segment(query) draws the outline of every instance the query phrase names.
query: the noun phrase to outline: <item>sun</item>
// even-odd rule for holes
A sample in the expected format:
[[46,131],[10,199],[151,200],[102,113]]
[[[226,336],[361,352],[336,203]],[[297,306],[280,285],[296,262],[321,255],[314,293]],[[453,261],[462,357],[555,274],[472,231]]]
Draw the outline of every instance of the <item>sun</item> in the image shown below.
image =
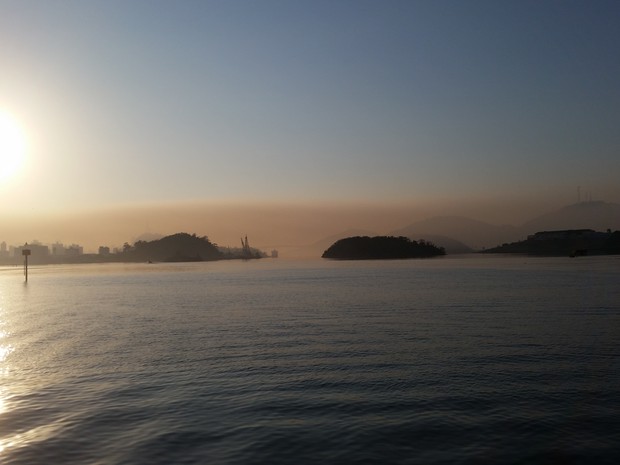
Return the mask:
[[0,110],[0,183],[8,180],[17,174],[24,163],[25,159],[25,148],[26,150],[25,138],[20,127],[11,115]]

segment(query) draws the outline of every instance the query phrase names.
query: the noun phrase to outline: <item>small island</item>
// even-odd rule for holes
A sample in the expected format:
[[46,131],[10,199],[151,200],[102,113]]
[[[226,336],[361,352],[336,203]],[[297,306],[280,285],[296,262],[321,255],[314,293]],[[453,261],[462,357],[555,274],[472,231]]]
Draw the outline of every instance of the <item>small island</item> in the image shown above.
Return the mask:
[[223,258],[223,254],[218,249],[206,236],[198,236],[194,234],[178,233],[152,241],[138,241],[131,247],[126,247],[123,253],[126,260],[131,261],[186,262],[219,260]]
[[438,256],[445,255],[445,249],[423,240],[416,241],[402,236],[397,237],[389,236],[378,236],[374,237],[362,236],[355,236],[346,238],[339,240],[333,244],[322,254],[322,258],[345,260],[401,259],[418,258],[428,258]]

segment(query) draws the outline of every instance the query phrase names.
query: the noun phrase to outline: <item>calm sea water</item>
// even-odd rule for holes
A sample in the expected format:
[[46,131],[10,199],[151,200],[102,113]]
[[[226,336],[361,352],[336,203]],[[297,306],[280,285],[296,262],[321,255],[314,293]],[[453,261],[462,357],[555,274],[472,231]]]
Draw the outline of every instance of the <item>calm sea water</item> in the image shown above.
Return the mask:
[[301,463],[526,464],[620,463],[620,257],[546,258],[448,257],[429,260],[355,262],[270,260],[187,264],[54,266],[31,268],[29,284],[24,285],[20,269],[0,268],[0,464],[297,464]]

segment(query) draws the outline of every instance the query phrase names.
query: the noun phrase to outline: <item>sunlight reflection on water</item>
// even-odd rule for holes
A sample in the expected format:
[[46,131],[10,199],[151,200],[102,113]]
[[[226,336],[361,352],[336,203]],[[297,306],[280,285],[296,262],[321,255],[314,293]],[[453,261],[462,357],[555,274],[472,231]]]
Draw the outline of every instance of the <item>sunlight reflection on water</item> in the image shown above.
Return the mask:
[[142,464],[369,462],[409,463],[520,463],[548,461],[558,453],[567,461],[587,458],[603,463],[615,455],[618,400],[613,398],[619,380],[617,328],[620,324],[619,267],[616,259],[468,259],[361,263],[264,261],[253,263],[41,267],[33,272],[29,286],[22,287],[18,273],[0,273],[0,458],[3,464],[61,463]]

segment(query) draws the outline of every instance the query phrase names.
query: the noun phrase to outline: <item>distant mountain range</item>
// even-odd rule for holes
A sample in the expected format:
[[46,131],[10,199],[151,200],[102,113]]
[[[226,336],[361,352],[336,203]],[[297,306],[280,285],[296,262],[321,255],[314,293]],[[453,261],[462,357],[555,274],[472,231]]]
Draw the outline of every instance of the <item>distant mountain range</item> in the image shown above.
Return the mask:
[[288,257],[305,257],[316,256],[320,257],[323,253],[326,250],[337,241],[348,237],[363,236],[377,236],[376,233],[368,230],[358,229],[349,229],[339,233],[325,237],[309,245],[300,247],[294,247],[290,249],[284,250],[284,254]]
[[[603,231],[620,229],[620,205],[599,201],[591,201],[573,204],[535,218],[519,226],[503,225],[499,226],[465,217],[451,216],[444,216],[432,217],[409,225],[404,228],[393,231],[391,235],[402,235],[415,239],[423,238],[429,240],[446,249],[447,253],[463,253],[463,246],[477,250],[523,239],[530,235],[540,231],[574,229],[591,229]],[[451,246],[450,241],[455,241]]]
[[[519,226],[509,225],[496,225],[466,217],[456,216],[436,216],[412,223],[405,227],[389,232],[390,236],[404,236],[414,240],[424,239],[444,248],[448,254],[468,253],[524,239],[528,236],[541,231],[573,229],[591,229],[601,231],[620,230],[620,205],[601,201],[591,201],[573,204],[534,218]],[[375,232],[360,230],[347,230],[320,240],[302,249],[305,254],[319,255],[337,240],[354,236],[376,236]]]
[[548,230],[583,229],[590,229],[604,231],[608,229],[615,230],[620,230],[620,205],[601,201],[592,201],[573,204],[560,209],[540,216],[525,223],[522,228],[530,234],[541,231]]
[[445,235],[430,233],[417,233],[418,229],[413,225],[390,232],[390,235],[395,236],[404,236],[414,240],[423,239],[445,249],[447,254],[456,254],[471,253],[475,250],[461,241]]
[[413,223],[403,228],[390,232],[391,235],[400,235],[412,238],[429,240],[445,248],[448,254],[471,252],[475,249],[480,249],[488,243],[494,243],[498,237],[503,238],[519,237],[519,232],[513,226],[497,226],[470,218],[457,216],[437,216]]

